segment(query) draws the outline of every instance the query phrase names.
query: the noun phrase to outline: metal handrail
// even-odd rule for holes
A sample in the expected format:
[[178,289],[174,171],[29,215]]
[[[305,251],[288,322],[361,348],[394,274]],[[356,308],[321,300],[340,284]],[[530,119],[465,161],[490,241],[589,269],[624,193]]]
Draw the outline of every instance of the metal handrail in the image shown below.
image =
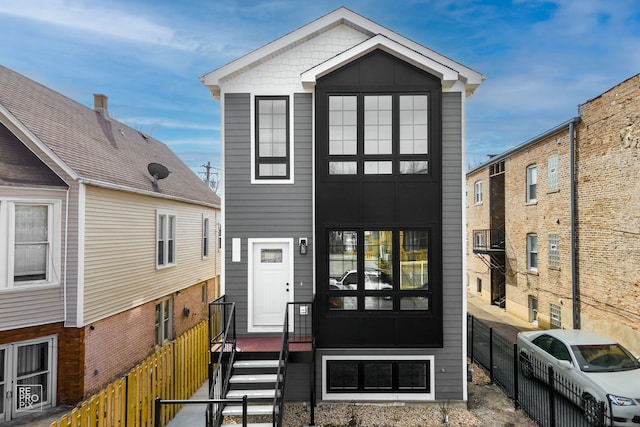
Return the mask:
[[[161,427],[161,406],[164,404],[177,404],[181,405],[198,404],[206,404],[209,406],[213,404],[228,403],[242,403],[242,415],[243,421],[242,426],[247,427],[247,397],[246,395],[241,398],[231,399],[221,399],[183,400],[169,399],[165,400],[158,397],[157,396],[154,402],[154,427]],[[207,414],[207,420],[209,419]]]
[[[282,337],[282,342],[280,351],[273,404],[273,409],[272,418],[274,427],[282,427],[284,411],[284,386],[286,382],[286,376],[291,343],[307,343],[311,344],[312,358],[312,364],[315,365],[315,344],[313,326],[313,302],[288,302],[286,309]],[[297,316],[302,316],[302,307],[305,307],[306,317],[311,320],[311,325],[308,331],[304,326],[295,322],[296,317],[294,313],[301,313]],[[315,381],[312,380],[310,394],[311,400],[310,425],[314,425],[315,391]],[[290,338],[290,328],[291,322],[289,316],[290,312],[294,314],[293,327],[293,338]],[[297,335],[301,328],[306,335]],[[315,372],[314,365],[311,370]]]
[[[211,421],[215,419],[216,425],[221,423],[222,414],[225,404],[229,402],[223,398],[229,390],[232,367],[235,360],[237,346],[236,343],[235,302],[224,302],[224,296],[221,297],[209,303],[209,313],[210,325],[212,322],[212,310],[222,308],[224,329],[214,332],[212,324],[210,327],[210,337],[209,341],[211,358],[210,362],[209,395],[210,399],[219,400],[222,402],[210,405],[207,410]],[[212,367],[214,362],[214,352],[218,352],[215,371]],[[226,360],[227,369],[225,371],[225,353],[229,354]],[[245,418],[242,422],[246,422]]]

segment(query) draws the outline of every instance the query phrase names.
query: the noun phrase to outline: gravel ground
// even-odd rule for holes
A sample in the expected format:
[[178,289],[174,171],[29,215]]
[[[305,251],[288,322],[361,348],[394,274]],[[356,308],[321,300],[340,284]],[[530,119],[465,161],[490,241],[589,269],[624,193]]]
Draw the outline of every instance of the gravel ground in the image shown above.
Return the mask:
[[[470,427],[537,427],[536,423],[530,419],[521,411],[516,411],[512,402],[495,384],[491,384],[485,372],[478,365],[473,365],[474,372],[473,382],[469,383],[469,398],[466,408],[454,405],[450,407],[445,404],[326,404],[320,404],[315,411],[315,426],[320,427],[426,427],[437,426]],[[284,426],[289,427],[307,426],[309,422],[309,412],[300,404],[286,404]]]

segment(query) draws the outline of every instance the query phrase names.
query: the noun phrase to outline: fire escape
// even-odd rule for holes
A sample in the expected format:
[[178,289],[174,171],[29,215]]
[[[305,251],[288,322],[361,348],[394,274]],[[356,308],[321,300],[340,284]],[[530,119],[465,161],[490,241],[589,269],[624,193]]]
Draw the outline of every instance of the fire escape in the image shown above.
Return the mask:
[[489,268],[491,279],[491,300],[493,304],[504,308],[506,301],[506,267],[505,244],[505,164],[503,160],[490,165],[489,194],[489,207],[490,213],[489,228],[473,230],[473,252]]

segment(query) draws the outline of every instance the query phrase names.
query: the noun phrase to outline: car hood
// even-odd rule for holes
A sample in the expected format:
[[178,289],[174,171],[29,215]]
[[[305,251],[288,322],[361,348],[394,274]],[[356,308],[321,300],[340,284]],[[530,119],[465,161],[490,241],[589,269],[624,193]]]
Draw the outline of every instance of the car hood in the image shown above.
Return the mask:
[[607,394],[611,394],[623,397],[633,398],[640,401],[640,369],[635,369],[631,370],[612,372],[583,372],[583,374],[592,380],[596,384],[604,390]]

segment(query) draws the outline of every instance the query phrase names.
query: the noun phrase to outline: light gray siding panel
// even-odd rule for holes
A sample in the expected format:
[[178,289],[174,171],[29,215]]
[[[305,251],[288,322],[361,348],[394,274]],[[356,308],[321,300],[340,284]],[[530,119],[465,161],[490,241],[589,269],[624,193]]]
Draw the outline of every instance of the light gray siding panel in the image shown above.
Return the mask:
[[[238,332],[243,335],[247,330],[247,287],[248,283],[247,238],[293,238],[296,245],[299,238],[306,237],[309,241],[309,251],[307,255],[299,255],[295,246],[294,268],[295,300],[312,300],[312,262],[313,258],[312,225],[312,98],[310,94],[295,94],[290,102],[294,116],[292,132],[295,165],[292,166],[294,184],[251,184],[251,109],[252,95],[235,93],[224,96],[225,179],[225,226],[226,264],[225,283],[227,300],[236,302]],[[241,262],[231,263],[231,238],[241,238]]]

